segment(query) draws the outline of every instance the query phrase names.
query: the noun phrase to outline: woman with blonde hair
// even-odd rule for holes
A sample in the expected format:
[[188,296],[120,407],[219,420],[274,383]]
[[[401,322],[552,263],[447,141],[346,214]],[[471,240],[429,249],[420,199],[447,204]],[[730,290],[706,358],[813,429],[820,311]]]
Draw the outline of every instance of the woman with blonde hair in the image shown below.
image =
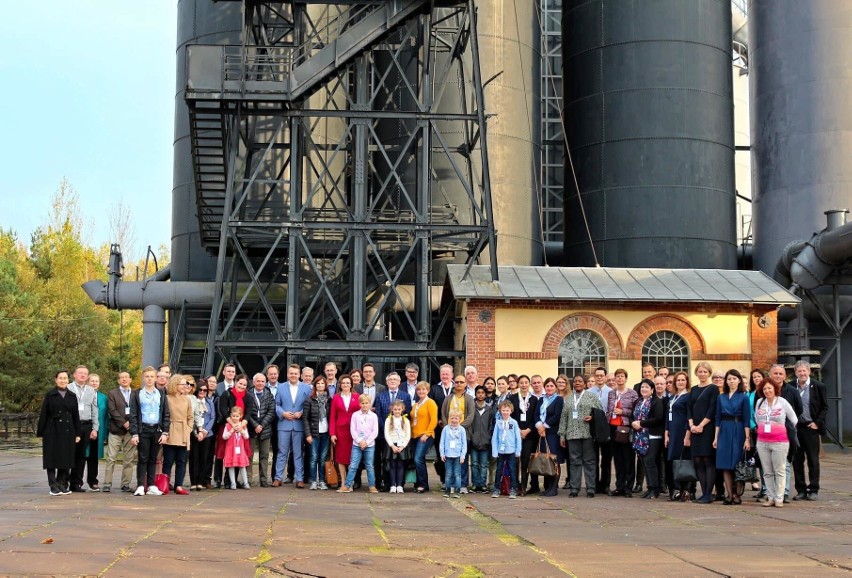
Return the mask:
[[696,502],[706,504],[712,503],[713,499],[712,491],[716,478],[714,439],[715,435],[715,422],[719,391],[711,382],[712,368],[708,362],[702,361],[696,365],[695,374],[700,382],[691,388],[687,408],[687,414],[690,437],[690,449],[692,457],[702,490],[702,495]]
[[190,381],[195,382],[191,376],[180,374],[174,374],[170,378],[166,388],[167,394],[166,398],[168,405],[170,417],[169,434],[163,445],[163,473],[171,477],[172,464],[176,464],[174,482],[174,493],[178,495],[187,495],[188,491],[183,488],[188,452],[195,423],[195,419],[191,397],[187,394],[191,391]]

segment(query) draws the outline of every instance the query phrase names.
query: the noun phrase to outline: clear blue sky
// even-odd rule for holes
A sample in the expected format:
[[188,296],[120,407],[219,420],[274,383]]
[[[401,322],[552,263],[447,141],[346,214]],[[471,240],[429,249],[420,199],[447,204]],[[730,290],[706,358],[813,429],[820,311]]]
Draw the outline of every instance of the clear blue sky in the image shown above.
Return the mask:
[[110,206],[120,201],[130,207],[136,219],[137,252],[141,253],[147,245],[170,244],[173,128],[175,85],[176,2],[169,0],[137,2],[107,0],[62,2],[51,0],[40,2],[4,2],[0,28],[0,111],[3,117],[0,144],[0,227],[14,229],[27,244],[34,229],[47,222],[51,199],[64,176],[80,196],[81,211],[90,226],[84,238],[96,245],[107,242]]

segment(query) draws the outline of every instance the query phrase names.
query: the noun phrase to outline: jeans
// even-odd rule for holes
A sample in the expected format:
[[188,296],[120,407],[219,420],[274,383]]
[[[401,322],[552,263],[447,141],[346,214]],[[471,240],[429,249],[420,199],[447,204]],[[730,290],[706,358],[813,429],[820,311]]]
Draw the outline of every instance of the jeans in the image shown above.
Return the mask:
[[471,471],[472,485],[478,488],[486,486],[487,480],[489,460],[489,450],[485,449],[472,449],[470,453],[471,461]]
[[351,488],[354,483],[356,473],[363,457],[364,465],[367,472],[368,486],[375,487],[376,477],[375,478],[374,464],[375,446],[368,446],[362,450],[359,445],[353,445],[351,454],[351,458],[345,485],[346,487]]
[[444,462],[445,466],[445,485],[448,490],[452,489],[459,493],[461,486],[461,471],[462,465],[459,457],[452,458],[448,456]]
[[419,488],[429,489],[428,480],[428,475],[426,465],[426,455],[435,440],[430,437],[424,442],[419,439],[417,440],[414,452],[414,463],[416,471],[416,487]]
[[764,470],[764,476],[767,495],[770,500],[783,500],[785,483],[788,479],[786,475],[786,469],[790,466],[786,459],[789,447],[789,443],[770,443],[759,441],[757,443],[757,451]]
[[187,456],[188,452],[186,446],[171,445],[165,444],[163,447],[163,472],[171,479],[171,473],[172,463],[176,464],[175,469],[174,484],[175,488],[183,486],[186,470]]
[[500,492],[504,468],[504,464],[508,464],[508,468],[510,483],[510,491],[516,492],[518,487],[518,466],[517,468],[518,458],[513,454],[498,454],[497,461],[495,479],[493,489],[496,492]]
[[[313,482],[320,481],[325,482],[325,463],[327,458],[330,440],[328,433],[321,433],[312,437],[312,443],[309,445],[310,449],[310,453],[308,477],[308,482]],[[319,469],[319,474],[317,471],[317,466]]]

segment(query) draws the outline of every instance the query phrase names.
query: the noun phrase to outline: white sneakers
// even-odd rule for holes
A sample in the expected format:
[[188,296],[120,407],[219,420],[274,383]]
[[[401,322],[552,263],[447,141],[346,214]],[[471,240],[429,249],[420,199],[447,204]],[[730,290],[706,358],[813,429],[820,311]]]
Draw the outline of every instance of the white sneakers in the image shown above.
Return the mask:
[[318,486],[317,482],[315,481],[310,483],[310,490],[317,490]]
[[319,481],[318,488],[320,490],[328,490],[328,485],[327,487],[326,483],[321,481],[320,483]]
[[154,495],[159,496],[163,495],[163,491],[162,493],[155,485],[152,485],[148,487],[147,492],[148,495]]
[[136,489],[133,495],[136,496],[144,496],[145,494],[145,490],[144,486],[139,485]]
[[401,486],[391,486],[389,492],[390,493],[404,493],[403,487]]

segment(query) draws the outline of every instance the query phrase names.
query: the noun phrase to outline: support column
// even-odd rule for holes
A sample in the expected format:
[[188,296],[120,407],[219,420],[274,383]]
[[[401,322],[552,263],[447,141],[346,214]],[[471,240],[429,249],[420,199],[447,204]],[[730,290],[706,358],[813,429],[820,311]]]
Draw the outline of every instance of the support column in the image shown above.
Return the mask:
[[152,366],[156,367],[163,363],[163,359],[165,343],[165,326],[166,322],[165,309],[157,305],[147,305],[143,311],[142,357],[142,367]]

